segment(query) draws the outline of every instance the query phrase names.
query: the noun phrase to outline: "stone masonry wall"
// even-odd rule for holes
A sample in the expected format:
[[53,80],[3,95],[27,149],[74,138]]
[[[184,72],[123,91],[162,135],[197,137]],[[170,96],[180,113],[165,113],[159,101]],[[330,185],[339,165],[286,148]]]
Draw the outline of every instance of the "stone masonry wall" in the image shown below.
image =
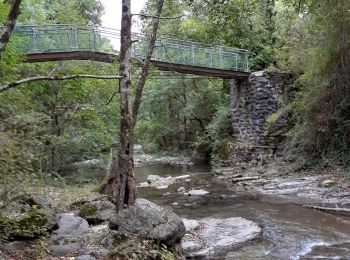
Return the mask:
[[258,160],[264,153],[264,155],[273,153],[276,145],[276,140],[282,129],[285,129],[288,125],[288,116],[285,114],[279,114],[273,124],[268,124],[267,119],[279,109],[281,100],[286,102],[286,87],[291,78],[290,74],[282,73],[269,73],[262,71],[251,73],[251,75],[247,81],[239,81],[232,79],[230,81],[230,105],[234,142],[231,146],[231,161],[245,161]]

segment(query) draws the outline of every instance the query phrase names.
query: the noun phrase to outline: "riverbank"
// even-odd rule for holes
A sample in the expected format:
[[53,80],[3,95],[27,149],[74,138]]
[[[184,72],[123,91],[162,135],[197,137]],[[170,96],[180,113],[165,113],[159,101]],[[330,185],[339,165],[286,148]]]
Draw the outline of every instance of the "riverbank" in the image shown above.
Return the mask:
[[281,196],[292,202],[306,203],[311,202],[325,204],[336,204],[350,207],[350,175],[340,168],[314,169],[297,169],[295,164],[281,159],[280,158],[263,165],[239,165],[232,167],[225,167],[219,168],[214,171],[215,176],[220,180],[233,181],[232,189],[237,192],[247,192],[253,196],[266,195]]

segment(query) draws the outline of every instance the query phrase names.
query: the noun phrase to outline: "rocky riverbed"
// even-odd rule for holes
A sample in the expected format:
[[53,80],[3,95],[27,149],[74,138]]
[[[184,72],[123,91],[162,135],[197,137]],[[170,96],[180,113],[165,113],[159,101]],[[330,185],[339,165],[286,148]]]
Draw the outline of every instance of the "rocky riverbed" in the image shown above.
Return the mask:
[[[171,206],[177,214],[188,219],[196,228],[196,224],[209,218],[214,221],[216,219],[223,221],[241,217],[258,224],[262,229],[260,239],[251,243],[246,242],[240,247],[227,248],[218,254],[217,259],[304,259],[321,258],[325,255],[331,259],[345,259],[350,258],[350,252],[344,250],[344,246],[350,241],[350,218],[328,214],[320,211],[304,208],[304,204],[320,205],[329,204],[348,207],[348,192],[346,186],[348,182],[341,174],[319,174],[312,172],[296,173],[292,172],[286,173],[286,168],[280,165],[271,164],[242,167],[230,167],[222,168],[214,174],[202,172],[187,172],[189,176],[174,178],[172,184],[164,189],[158,189],[162,182],[161,168],[157,172],[151,171],[153,175],[158,172],[159,177],[152,176],[152,180],[144,187],[139,189],[139,194],[163,205]],[[185,236],[184,249],[188,256],[199,254],[208,254],[212,258],[216,259],[210,252],[216,252],[210,249],[210,244],[204,243],[201,237],[190,231]],[[191,191],[199,192],[197,196],[189,196]]]
[[[152,240],[158,239],[165,242],[177,241],[176,253],[182,252],[185,256],[214,259],[312,259],[326,257],[330,259],[350,259],[348,247],[350,240],[350,218],[333,215],[302,207],[303,204],[322,204],[326,203],[343,207],[349,207],[349,197],[348,182],[339,174],[317,174],[313,172],[293,174],[285,172],[286,168],[278,164],[230,167],[218,169],[213,176],[206,165],[193,165],[187,162],[181,165],[157,164],[147,164],[136,169],[136,178],[139,184],[138,195],[160,205],[165,208],[144,202],[124,215],[125,222],[115,214],[113,203],[105,196],[87,194],[84,199],[80,198],[54,217],[45,218],[45,228],[31,226],[26,239],[17,240],[18,234],[13,232],[11,242],[0,245],[0,254],[6,259],[35,259],[39,251],[46,259],[104,259],[115,259],[121,252],[131,256],[137,251],[143,251],[150,256],[158,253],[171,260],[175,257],[171,251],[162,247],[156,247]],[[33,218],[32,213],[38,214],[51,208],[45,205],[34,206],[32,199],[22,204],[25,218]],[[132,216],[138,216],[142,219],[151,218],[154,222],[159,216],[159,221],[149,226],[139,226],[135,224],[143,221],[130,222]],[[163,213],[171,215],[174,211],[180,218],[165,217]],[[49,192],[55,195],[52,201],[61,200],[59,193]],[[164,222],[171,220],[168,227],[164,228]],[[143,235],[144,239],[137,238],[138,231]],[[32,208],[41,210],[27,212]],[[45,236],[46,230],[53,233]],[[179,245],[179,236],[184,236]],[[183,220],[185,229],[180,227]],[[121,233],[129,233],[125,238]]]
[[237,192],[242,192],[257,196],[262,195],[279,196],[292,202],[304,201],[305,203],[310,202],[325,204],[336,204],[340,206],[350,206],[350,181],[345,172],[338,169],[324,170],[305,170],[293,171],[292,165],[286,163],[282,161],[276,161],[265,165],[257,165],[230,167],[220,168],[215,171],[217,178],[224,181],[233,181],[232,189]]

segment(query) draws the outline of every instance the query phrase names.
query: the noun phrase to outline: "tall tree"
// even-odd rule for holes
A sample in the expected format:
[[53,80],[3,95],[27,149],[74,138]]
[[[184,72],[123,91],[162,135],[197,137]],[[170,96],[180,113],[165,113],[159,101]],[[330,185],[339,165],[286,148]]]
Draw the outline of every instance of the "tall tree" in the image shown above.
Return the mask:
[[113,158],[110,166],[109,175],[106,182],[101,187],[102,192],[111,194],[115,197],[116,209],[118,211],[126,205],[133,205],[135,201],[135,193],[134,162],[133,155],[134,133],[133,133],[135,124],[141,101],[143,90],[150,66],[150,62],[156,39],[160,16],[164,4],[164,0],[158,0],[156,15],[151,17],[153,20],[146,56],[142,63],[140,76],[137,83],[136,95],[134,103],[132,106],[131,85],[131,50],[132,46],[131,29],[132,25],[131,0],[122,0],[122,7],[121,32],[120,62],[120,73],[121,79],[119,83],[120,97],[120,140],[117,155]]
[[0,36],[0,59],[1,59],[8,43],[10,39],[10,37],[15,26],[18,16],[20,12],[20,5],[22,0],[13,0],[9,14],[5,25]]

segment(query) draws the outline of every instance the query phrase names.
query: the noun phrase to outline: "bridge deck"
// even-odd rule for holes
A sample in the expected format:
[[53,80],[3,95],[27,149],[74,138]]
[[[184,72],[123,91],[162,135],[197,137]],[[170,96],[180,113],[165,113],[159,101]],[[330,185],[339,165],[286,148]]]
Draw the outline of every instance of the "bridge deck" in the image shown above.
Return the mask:
[[[120,31],[113,29],[86,25],[62,24],[54,25],[20,25],[15,27],[12,38],[16,48],[27,55],[29,62],[68,60],[92,60],[106,62],[112,62],[117,56],[117,52],[113,47],[111,43],[120,37]],[[246,77],[249,71],[248,66],[248,54],[247,50],[221,46],[217,47],[205,45],[195,42],[179,39],[164,37],[158,37],[156,41],[152,57],[152,62],[154,66],[161,70],[174,71],[181,73],[186,73],[219,77]],[[144,60],[148,44],[148,35],[138,34],[132,34],[133,42],[132,57],[137,60]]]
[[[59,61],[70,60],[90,60],[109,63],[113,63],[118,57],[117,55],[99,52],[87,51],[73,51],[71,52],[62,52],[40,53],[33,53],[27,54],[27,61],[32,63],[35,62]],[[151,60],[153,66],[162,71],[171,71],[188,74],[201,75],[224,78],[245,78],[249,76],[249,72],[244,72],[202,67],[198,66],[194,66],[179,64],[175,64],[164,62],[159,61]]]

